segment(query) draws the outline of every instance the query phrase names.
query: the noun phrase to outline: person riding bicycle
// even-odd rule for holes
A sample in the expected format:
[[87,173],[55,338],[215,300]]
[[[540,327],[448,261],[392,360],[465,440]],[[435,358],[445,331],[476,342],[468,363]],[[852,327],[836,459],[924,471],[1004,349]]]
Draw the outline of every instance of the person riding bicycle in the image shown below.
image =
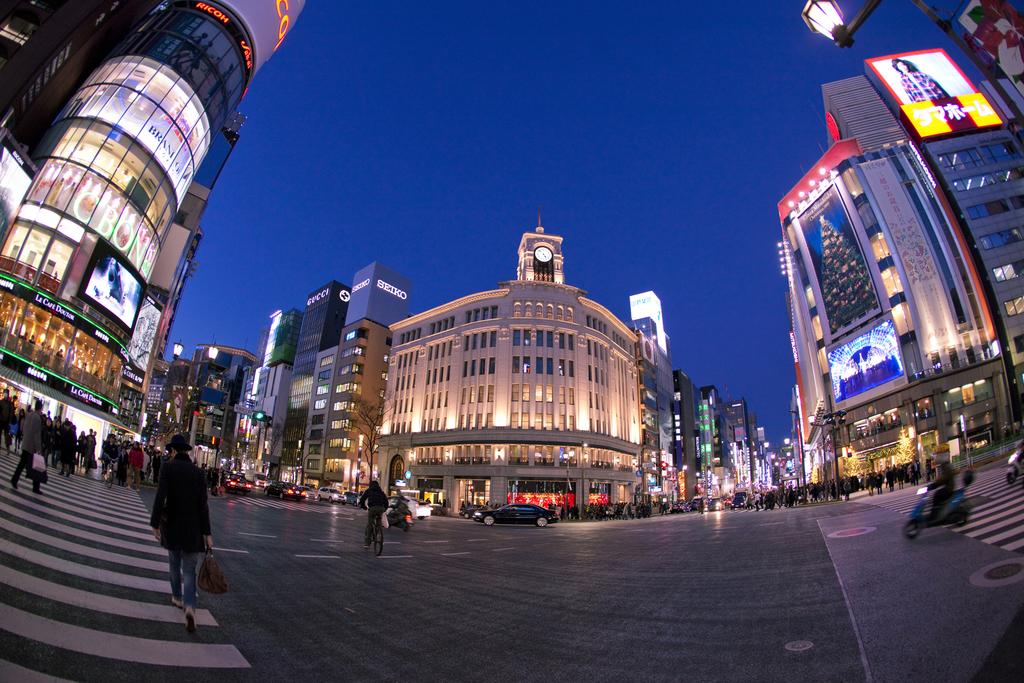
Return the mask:
[[370,546],[373,529],[373,522],[375,518],[379,520],[381,515],[387,510],[388,504],[388,498],[380,486],[379,481],[373,480],[369,483],[367,490],[362,493],[358,501],[358,507],[368,510],[368,514],[367,523],[364,534],[364,548],[369,548]]
[[935,491],[932,501],[932,507],[929,516],[929,521],[933,521],[937,519],[945,504],[953,495],[955,487],[955,476],[951,464],[947,461],[943,461],[938,465],[936,478],[927,487],[929,491]]

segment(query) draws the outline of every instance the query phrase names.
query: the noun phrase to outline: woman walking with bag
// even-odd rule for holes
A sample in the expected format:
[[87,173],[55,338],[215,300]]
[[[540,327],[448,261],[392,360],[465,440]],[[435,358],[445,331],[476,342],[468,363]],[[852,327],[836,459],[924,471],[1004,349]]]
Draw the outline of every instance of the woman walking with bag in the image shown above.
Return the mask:
[[211,550],[213,545],[205,479],[200,469],[194,465],[189,455],[191,448],[186,438],[180,434],[174,436],[168,446],[170,458],[160,469],[160,477],[150,522],[155,537],[168,552],[173,605],[184,608],[187,632],[195,632],[195,610],[197,594],[196,579],[197,565],[205,550]]

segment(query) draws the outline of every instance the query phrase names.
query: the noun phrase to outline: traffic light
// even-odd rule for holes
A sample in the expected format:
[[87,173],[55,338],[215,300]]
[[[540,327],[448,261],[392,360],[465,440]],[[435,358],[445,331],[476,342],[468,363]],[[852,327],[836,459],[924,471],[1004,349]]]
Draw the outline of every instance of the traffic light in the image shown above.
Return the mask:
[[253,420],[257,422],[264,422],[268,421],[268,417],[265,411],[257,411],[253,413]]

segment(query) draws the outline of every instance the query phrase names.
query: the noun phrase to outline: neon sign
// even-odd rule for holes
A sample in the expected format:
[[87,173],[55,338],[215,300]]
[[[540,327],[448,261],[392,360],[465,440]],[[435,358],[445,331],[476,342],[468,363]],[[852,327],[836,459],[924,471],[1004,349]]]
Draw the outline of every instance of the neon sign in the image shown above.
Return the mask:
[[283,41],[290,27],[290,16],[288,13],[290,9],[290,0],[275,0],[277,16],[279,20],[278,29],[278,40],[274,50],[276,51]]

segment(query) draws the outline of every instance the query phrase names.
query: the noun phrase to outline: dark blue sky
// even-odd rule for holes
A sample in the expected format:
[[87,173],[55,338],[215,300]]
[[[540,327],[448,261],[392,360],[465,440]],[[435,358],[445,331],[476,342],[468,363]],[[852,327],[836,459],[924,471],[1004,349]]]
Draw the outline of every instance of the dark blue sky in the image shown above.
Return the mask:
[[[566,278],[628,321],[628,295],[652,289],[661,297],[675,363],[695,380],[747,398],[774,441],[789,433],[788,397],[793,378],[782,277],[777,267],[777,201],[822,154],[826,140],[820,83],[863,73],[865,57],[939,46],[966,62],[942,33],[908,2],[883,3],[846,51],[809,32],[799,17],[804,1],[737,2],[345,2],[311,0],[278,53],[258,74],[241,109],[249,117],[240,143],[222,176],[204,219],[199,271],[188,285],[171,338],[192,344],[213,341],[256,349],[259,330],[275,308],[302,307],[308,293],[332,277],[348,284],[354,271],[377,259],[412,278],[411,308],[416,312],[514,277],[518,238],[535,224],[539,204],[547,230],[565,236]],[[860,7],[860,0],[846,1],[848,17]]]

